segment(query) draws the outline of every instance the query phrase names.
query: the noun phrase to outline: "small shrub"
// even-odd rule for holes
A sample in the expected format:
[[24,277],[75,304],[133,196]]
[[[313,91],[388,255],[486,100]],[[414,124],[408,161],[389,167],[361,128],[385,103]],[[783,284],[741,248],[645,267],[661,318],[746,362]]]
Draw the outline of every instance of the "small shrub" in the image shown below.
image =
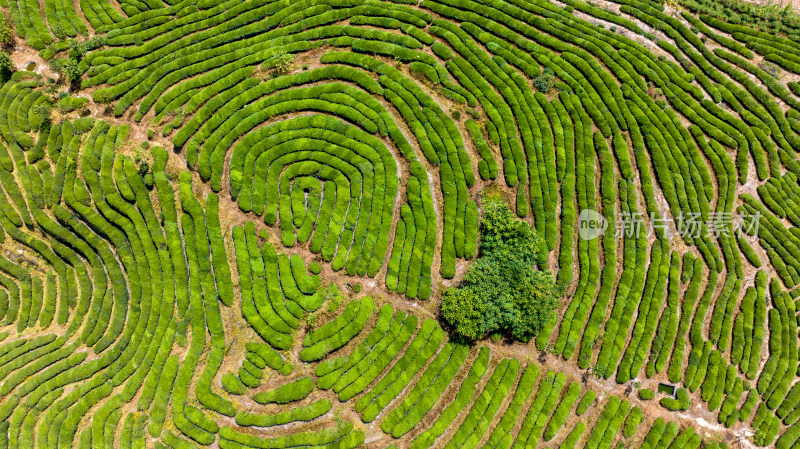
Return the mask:
[[4,14],[0,14],[0,45],[5,47],[9,47],[13,46],[14,42],[14,33],[9,18]]
[[343,297],[342,293],[339,289],[335,284],[329,284],[327,288],[326,295],[326,299],[325,299],[328,303],[328,310],[332,312],[333,311],[337,310],[343,301]]
[[650,400],[654,398],[654,394],[653,390],[649,389],[642,389],[638,391],[638,395],[640,399],[645,400]]
[[7,78],[13,70],[13,63],[8,53],[4,51],[0,51],[0,77]]
[[90,38],[86,40],[83,44],[84,48],[88,51],[94,50],[99,48],[105,45],[107,40],[106,36],[97,35]]
[[758,66],[768,74],[774,78],[778,79],[781,75],[781,69],[775,64],[767,60],[762,60]]
[[552,89],[554,81],[554,76],[550,68],[545,68],[543,72],[538,76],[534,80],[534,87],[539,91],[543,93],[548,93]]
[[73,58],[62,59],[54,59],[50,65],[52,70],[59,74],[62,78],[71,83],[79,80],[81,75],[81,71],[77,60]]
[[70,40],[67,47],[68,51],[68,55],[70,59],[74,59],[80,61],[85,55],[87,51],[86,46],[82,43],[78,41]]
[[294,62],[295,58],[293,54],[285,53],[280,53],[265,60],[261,66],[269,73],[277,75],[288,73],[291,69],[291,67]]
[[39,129],[49,129],[51,122],[51,117],[52,105],[47,102],[43,102],[37,104],[33,106],[31,110],[36,117],[39,121]]

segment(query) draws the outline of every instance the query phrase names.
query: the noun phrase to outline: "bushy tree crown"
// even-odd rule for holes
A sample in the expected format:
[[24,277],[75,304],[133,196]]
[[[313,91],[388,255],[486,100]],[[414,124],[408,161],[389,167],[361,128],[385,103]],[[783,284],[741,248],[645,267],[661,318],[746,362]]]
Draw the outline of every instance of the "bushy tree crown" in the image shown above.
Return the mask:
[[551,317],[559,303],[560,294],[550,272],[537,269],[538,236],[532,226],[516,217],[507,205],[499,198],[487,197],[483,203],[484,212],[481,222],[481,240],[479,257],[470,267],[458,287],[446,289],[443,297],[442,312],[445,320],[454,327],[457,333],[470,339],[480,339],[490,334],[505,333],[518,340],[527,342],[537,335]]

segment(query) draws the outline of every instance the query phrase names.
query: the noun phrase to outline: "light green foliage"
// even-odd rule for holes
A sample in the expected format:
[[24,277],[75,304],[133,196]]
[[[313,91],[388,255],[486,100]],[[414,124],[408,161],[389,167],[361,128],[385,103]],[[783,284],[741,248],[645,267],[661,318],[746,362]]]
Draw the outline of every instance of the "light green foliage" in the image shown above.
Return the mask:
[[596,397],[596,392],[593,390],[588,390],[583,396],[579,402],[576,408],[575,415],[579,416],[583,415],[594,402]]
[[294,59],[294,55],[285,53],[280,53],[266,60],[262,63],[262,67],[266,70],[276,74],[282,74],[286,73],[290,70],[295,58]]
[[309,395],[315,386],[314,380],[309,377],[302,377],[292,382],[288,383],[269,391],[258,393],[252,399],[261,404],[267,404],[271,403],[284,404],[297,401]]
[[538,76],[534,79],[534,85],[538,91],[544,93],[548,93],[552,88],[554,81],[554,76],[552,70],[546,68],[543,73]]
[[62,113],[66,113],[81,109],[88,104],[89,99],[82,97],[76,97],[67,95],[60,99],[57,104],[58,110]]
[[676,392],[675,398],[669,397],[662,398],[660,401],[661,405],[666,408],[673,411],[683,411],[688,410],[691,405],[691,400],[688,391],[684,388],[679,388]]

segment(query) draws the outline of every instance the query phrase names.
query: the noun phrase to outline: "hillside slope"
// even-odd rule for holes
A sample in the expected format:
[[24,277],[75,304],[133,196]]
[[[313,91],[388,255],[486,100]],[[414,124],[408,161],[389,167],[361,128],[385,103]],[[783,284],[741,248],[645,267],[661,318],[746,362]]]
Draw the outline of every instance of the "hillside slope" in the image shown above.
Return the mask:
[[[686,1],[687,10],[649,0],[394,0],[182,0],[0,0],[15,35],[5,49],[14,70],[3,72],[0,103],[0,448],[190,448],[554,448],[565,449],[778,447],[800,449],[800,355],[797,350],[800,274],[800,43],[792,20],[759,28],[718,19]],[[497,192],[541,235],[539,268],[551,270],[565,295],[556,317],[528,344],[497,338],[468,344],[453,336],[438,315],[442,291],[458,282],[478,252],[482,196]],[[588,228],[587,217],[605,224],[602,232]]]

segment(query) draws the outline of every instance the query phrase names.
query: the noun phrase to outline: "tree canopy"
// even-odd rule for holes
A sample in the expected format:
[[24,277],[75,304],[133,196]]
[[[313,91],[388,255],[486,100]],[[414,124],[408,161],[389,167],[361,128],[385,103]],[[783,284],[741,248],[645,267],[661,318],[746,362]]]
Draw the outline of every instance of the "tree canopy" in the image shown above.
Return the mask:
[[453,326],[458,334],[471,339],[479,339],[498,332],[508,334],[518,340],[527,342],[536,336],[551,317],[559,303],[560,292],[555,285],[551,272],[537,269],[538,236],[531,225],[517,218],[505,202],[493,195],[483,200],[484,213],[481,222],[481,239],[479,255],[457,287],[447,289],[444,293],[442,303],[442,313],[446,321]]

